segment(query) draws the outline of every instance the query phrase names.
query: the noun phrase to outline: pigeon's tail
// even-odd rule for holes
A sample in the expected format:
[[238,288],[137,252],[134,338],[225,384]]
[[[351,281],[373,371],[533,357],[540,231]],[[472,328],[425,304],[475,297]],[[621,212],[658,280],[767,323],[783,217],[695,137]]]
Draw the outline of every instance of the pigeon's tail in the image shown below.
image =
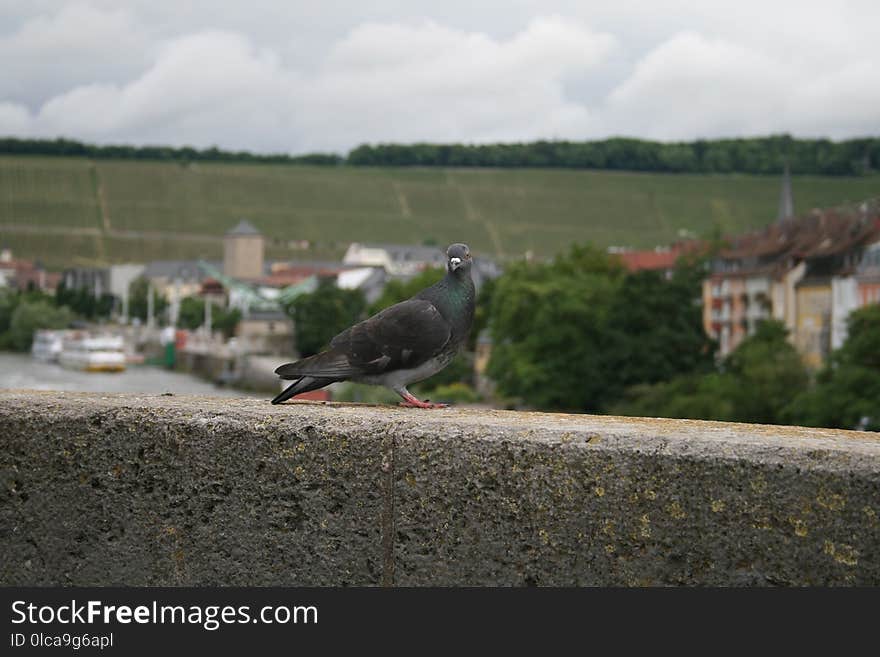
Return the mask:
[[335,379],[304,376],[295,381],[271,401],[272,404],[278,404],[283,402],[298,394],[315,390],[326,386],[335,381]]
[[324,378],[334,380],[342,380],[361,373],[359,369],[351,365],[346,355],[338,350],[329,350],[291,363],[287,363],[276,368],[275,373],[282,379],[292,380],[307,377]]

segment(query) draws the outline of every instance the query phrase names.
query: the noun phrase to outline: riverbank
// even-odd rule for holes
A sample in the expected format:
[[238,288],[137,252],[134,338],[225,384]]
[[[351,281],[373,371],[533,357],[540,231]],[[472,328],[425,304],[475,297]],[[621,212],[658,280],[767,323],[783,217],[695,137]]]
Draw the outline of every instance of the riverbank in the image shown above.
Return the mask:
[[88,392],[151,393],[191,394],[228,397],[261,397],[266,395],[216,385],[192,375],[147,365],[130,366],[123,372],[115,373],[83,372],[66,369],[56,364],[37,361],[27,354],[0,352],[0,389],[22,389]]

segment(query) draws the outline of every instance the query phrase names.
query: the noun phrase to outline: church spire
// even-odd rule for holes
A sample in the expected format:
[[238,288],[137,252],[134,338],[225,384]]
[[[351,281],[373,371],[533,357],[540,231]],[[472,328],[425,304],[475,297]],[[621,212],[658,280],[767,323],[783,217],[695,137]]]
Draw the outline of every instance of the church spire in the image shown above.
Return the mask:
[[777,221],[781,221],[794,215],[794,207],[790,171],[787,157],[784,162],[784,167],[782,184],[777,215]]

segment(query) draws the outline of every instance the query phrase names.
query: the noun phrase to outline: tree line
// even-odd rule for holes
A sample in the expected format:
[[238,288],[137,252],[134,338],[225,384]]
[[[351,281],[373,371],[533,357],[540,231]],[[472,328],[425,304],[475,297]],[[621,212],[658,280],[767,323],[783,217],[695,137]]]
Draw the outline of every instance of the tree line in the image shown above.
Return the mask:
[[246,151],[230,151],[220,149],[214,146],[204,149],[190,147],[111,145],[97,145],[64,138],[50,139],[27,139],[7,137],[0,139],[0,154],[13,155],[39,155],[101,159],[143,160],[189,162],[209,161],[218,162],[301,164],[335,166],[344,163],[344,157],[330,153],[312,153],[300,155],[276,154],[257,154]]
[[861,175],[880,169],[880,136],[840,140],[795,138],[788,135],[773,135],[765,137],[664,142],[630,138],[615,138],[593,141],[539,141],[524,143],[469,144],[361,144],[345,156],[333,153],[290,154],[256,154],[246,151],[228,151],[217,148],[197,149],[192,147],[97,145],[66,139],[40,139],[0,138],[0,154],[72,156],[100,159],[127,159],[189,162],[201,161],[301,164],[325,166],[395,166],[601,169],[670,173],[721,173],[778,174],[785,161],[793,174],[838,175]]
[[523,143],[470,145],[460,144],[394,144],[360,145],[349,153],[347,163],[351,165],[485,167],[515,168],[519,167],[620,170],[668,173],[723,173],[778,174],[786,160],[794,174],[861,175],[880,168],[880,138],[862,138],[836,142],[826,139],[796,139],[787,135],[754,138],[702,140],[668,143],[629,138],[614,138],[598,141],[542,141]]

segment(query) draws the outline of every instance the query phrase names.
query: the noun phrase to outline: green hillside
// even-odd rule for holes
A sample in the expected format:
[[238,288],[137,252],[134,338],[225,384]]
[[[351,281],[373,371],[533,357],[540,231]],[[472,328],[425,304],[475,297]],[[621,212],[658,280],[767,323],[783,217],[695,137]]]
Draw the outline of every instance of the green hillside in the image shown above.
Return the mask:
[[[0,156],[0,244],[12,247],[17,257],[37,257],[50,266],[196,257],[220,258],[222,234],[244,216],[268,235],[269,258],[339,256],[350,241],[381,241],[407,243],[467,241],[478,252],[511,257],[530,249],[538,255],[551,255],[573,242],[649,247],[674,241],[682,230],[705,235],[717,227],[728,234],[764,225],[775,217],[780,184],[779,178],[742,175],[683,175],[547,169],[483,169],[316,167],[278,164],[174,163]],[[793,177],[796,211],[801,212],[880,195],[880,175],[857,177]],[[289,240],[311,240],[313,248],[308,254],[288,248]]]

